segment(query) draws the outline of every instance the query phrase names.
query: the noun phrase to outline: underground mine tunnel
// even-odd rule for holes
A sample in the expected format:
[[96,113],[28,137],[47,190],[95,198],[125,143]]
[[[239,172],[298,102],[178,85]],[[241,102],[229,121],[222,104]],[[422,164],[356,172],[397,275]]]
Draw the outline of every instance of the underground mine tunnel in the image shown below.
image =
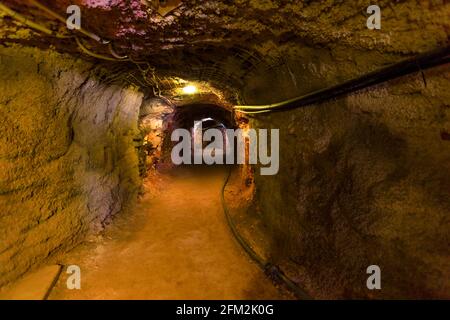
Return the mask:
[[[449,56],[450,4],[446,1],[379,1],[381,28],[370,28],[369,1],[283,1],[279,0],[211,1],[1,0],[0,5],[0,299],[450,299],[450,81]],[[200,160],[217,159],[213,165],[194,162],[199,149]]]

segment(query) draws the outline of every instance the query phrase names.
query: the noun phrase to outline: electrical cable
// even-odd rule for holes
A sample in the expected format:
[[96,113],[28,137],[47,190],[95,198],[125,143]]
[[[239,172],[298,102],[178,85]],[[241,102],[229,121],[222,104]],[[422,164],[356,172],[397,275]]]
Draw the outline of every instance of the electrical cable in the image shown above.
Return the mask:
[[[30,4],[31,3],[38,8],[44,11],[51,16],[55,18],[65,24],[67,23],[67,19],[54,11],[50,9],[46,6],[35,0],[29,0]],[[100,43],[104,44],[108,44],[111,42],[108,40],[102,39],[101,37],[91,32],[84,29],[84,28],[81,27],[75,30],[94,40]]]
[[[128,56],[121,56],[117,54],[114,48],[113,44],[110,40],[104,39],[97,35],[81,27],[75,30],[96,41],[104,45],[108,45],[109,51],[113,57],[113,58],[108,57],[104,55],[94,53],[86,48],[81,42],[77,37],[76,39],[77,43],[80,47],[82,51],[91,56],[101,59],[111,61],[129,61]],[[29,0],[33,5],[40,9],[44,11],[51,16],[55,18],[61,22],[65,24],[67,23],[66,18],[57,13],[46,6],[35,0]]]
[[91,51],[86,47],[85,47],[77,35],[75,38],[78,46],[82,51],[83,52],[90,56],[100,59],[106,60],[109,61],[123,61],[118,59],[109,57],[104,55],[98,54]]
[[[334,86],[312,92],[308,94],[277,103],[266,105],[235,105],[234,109],[244,114],[256,114],[289,110],[307,106],[312,104],[319,103],[344,95],[399,77],[415,72],[421,72],[425,69],[450,62],[450,46],[430,51],[381,69],[350,80]],[[100,43],[108,46],[111,57],[95,53],[86,48],[76,36],[76,41],[80,49],[85,53],[93,57],[109,61],[132,61],[140,70],[144,79],[152,88],[156,83],[152,83],[147,79],[147,72],[152,67],[146,62],[142,62],[147,64],[148,67],[145,73],[139,65],[140,62],[136,62],[130,57],[117,54],[111,41],[103,39],[99,36],[85,29],[80,27],[77,31]],[[61,36],[50,29],[36,23],[18,13],[6,6],[0,3],[0,9],[17,20],[32,28],[53,36],[60,38],[70,38],[73,36]],[[66,24],[66,19],[46,6],[35,0],[28,0],[35,6],[60,21]],[[156,84],[158,94],[153,87],[155,95],[161,95],[160,90]],[[153,72],[153,82],[157,81]]]
[[233,107],[240,112],[244,111],[251,114],[261,111],[261,113],[276,111],[281,111],[290,110],[326,101],[347,94],[406,75],[416,72],[421,72],[425,69],[445,64],[450,62],[450,46],[440,48],[420,54],[412,58],[407,59],[378,70],[333,86],[315,91],[305,95],[277,103],[266,105],[238,105]]
[[252,111],[247,111],[236,109],[235,110],[237,111],[244,114],[257,114],[271,112],[271,110],[269,109],[264,110]]
[[121,56],[115,52],[114,46],[112,42],[110,42],[108,46],[109,51],[113,57],[119,60],[129,60],[128,56],[127,55],[123,56]]
[[20,22],[26,25],[31,28],[49,35],[52,36],[62,39],[68,38],[72,38],[74,36],[66,36],[60,35],[56,32],[48,28],[37,23],[15,11],[5,5],[1,3],[0,4],[0,10],[4,11],[5,13]]
[[281,282],[289,288],[298,298],[306,300],[314,299],[306,293],[306,291],[288,277],[284,273],[279,267],[274,264],[270,262],[265,260],[255,252],[247,242],[240,234],[237,229],[232,219],[228,208],[226,204],[225,195],[225,190],[230,178],[232,169],[230,166],[224,179],[221,191],[221,201],[223,209],[227,222],[232,234],[237,241],[244,250],[249,256],[265,273],[273,279],[277,280]]
[[[121,62],[126,62],[130,61],[135,64],[141,73],[142,77],[147,85],[153,88],[154,94],[158,96],[161,96],[161,91],[158,86],[157,80],[155,76],[155,69],[146,61],[141,62],[135,61],[130,57],[126,55],[122,56],[117,53],[112,42],[112,41],[104,39],[97,35],[83,28],[80,28],[75,30],[96,41],[103,45],[108,45],[108,49],[111,57],[101,54],[96,53],[86,47],[78,36],[61,36],[49,29],[34,22],[18,13],[6,6],[0,3],[0,10],[4,11],[9,15],[19,21],[32,28],[40,31],[49,35],[55,36],[58,38],[74,38],[80,50],[84,53],[95,58],[108,61]],[[66,23],[66,19],[43,4],[35,0],[29,0],[34,6],[44,11],[51,16],[64,23]],[[153,82],[149,81],[147,76],[148,72],[152,72],[153,76]],[[146,69],[142,68],[141,64],[146,64]],[[139,85],[144,86],[140,81],[138,81]]]

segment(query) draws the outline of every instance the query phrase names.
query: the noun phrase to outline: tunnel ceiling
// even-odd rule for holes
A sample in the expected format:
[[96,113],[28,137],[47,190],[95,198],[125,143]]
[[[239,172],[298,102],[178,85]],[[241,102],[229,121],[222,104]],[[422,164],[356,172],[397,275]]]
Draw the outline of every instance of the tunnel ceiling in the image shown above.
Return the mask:
[[[388,30],[391,37],[390,44],[380,42],[366,26],[367,15],[365,10],[370,3],[366,1],[292,1],[270,0],[238,0],[234,1],[220,0],[205,1],[183,0],[180,6],[163,17],[149,4],[153,1],[135,0],[126,1],[116,0],[71,0],[49,1],[39,1],[64,16],[66,9],[71,4],[79,5],[82,9],[83,26],[105,38],[115,40],[118,47],[127,52],[131,51],[141,58],[149,58],[156,54],[178,48],[200,49],[206,46],[219,45],[226,48],[237,46],[250,47],[259,47],[268,42],[279,44],[296,41],[303,41],[316,44],[329,45],[338,42],[354,47],[365,48],[379,48],[387,51],[402,52],[406,53],[436,46],[440,40],[444,43],[447,39],[446,32],[449,28],[448,15],[448,6],[444,6],[444,1],[422,1],[421,11],[413,9],[418,6],[415,1],[378,1],[377,3],[383,10],[383,27]],[[48,21],[48,15],[32,6],[28,0],[7,0],[3,2],[22,13],[30,13],[40,21]],[[407,38],[413,38],[420,41],[420,46],[408,47]],[[49,39],[40,39],[44,42]]]
[[[38,0],[57,13],[66,16],[66,8],[73,3],[82,8],[82,27],[106,39],[111,40],[117,53],[131,56],[134,60],[147,61],[156,69],[164,74],[212,82],[219,85],[235,88],[242,87],[247,77],[255,66],[264,65],[276,67],[291,47],[306,46],[331,48],[339,46],[365,51],[369,50],[400,55],[407,55],[431,49],[448,42],[450,6],[446,1],[409,1],[377,1],[382,10],[382,30],[376,34],[366,27],[368,1],[344,1],[334,0],[324,1],[238,0],[234,1],[222,0],[201,1],[183,0],[179,6],[164,16],[158,13],[157,1],[139,0],[64,0],[58,1]],[[2,13],[2,26],[0,40],[2,44],[18,43],[46,48],[50,47],[60,51],[79,55],[80,51],[74,39],[58,39],[31,30]],[[33,5],[31,0],[4,0],[7,6],[29,18],[63,34],[68,34],[64,25]],[[108,54],[107,47],[86,38],[86,45],[95,52]]]

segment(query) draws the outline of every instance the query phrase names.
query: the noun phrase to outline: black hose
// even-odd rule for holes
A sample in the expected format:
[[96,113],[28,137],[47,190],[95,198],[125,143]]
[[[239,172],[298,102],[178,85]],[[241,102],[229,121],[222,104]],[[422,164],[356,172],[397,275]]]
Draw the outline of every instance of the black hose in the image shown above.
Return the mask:
[[231,175],[232,168],[230,166],[226,175],[224,181],[221,191],[221,201],[225,216],[229,227],[233,235],[237,241],[240,245],[250,257],[264,272],[268,276],[273,280],[278,281],[282,283],[292,292],[300,299],[309,300],[314,299],[306,293],[306,291],[284,274],[284,272],[276,265],[266,260],[257,254],[240,234],[237,229],[230,215],[225,199],[225,189],[228,183],[229,179]]
[[262,113],[291,110],[313,104],[322,102],[372,86],[406,75],[440,65],[442,65],[450,62],[450,46],[436,49],[402,61],[376,71],[368,73],[357,78],[346,81],[340,84],[323,89],[318,90],[308,94],[281,102],[268,105],[242,106],[235,106],[235,109],[244,113]]

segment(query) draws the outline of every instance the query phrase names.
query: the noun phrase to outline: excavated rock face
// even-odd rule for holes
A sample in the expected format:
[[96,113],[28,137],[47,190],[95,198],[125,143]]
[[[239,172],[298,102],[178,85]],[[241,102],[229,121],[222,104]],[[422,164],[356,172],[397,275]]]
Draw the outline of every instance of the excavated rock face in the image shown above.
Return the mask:
[[[253,128],[280,128],[280,170],[277,176],[255,176],[255,203],[273,241],[272,256],[315,297],[444,297],[449,298],[450,261],[449,142],[450,123],[449,68],[444,66],[420,74],[408,76],[341,99],[289,112],[257,116],[249,122]],[[382,11],[382,30],[367,30],[367,1],[290,1],[270,0],[204,1],[186,0],[164,18],[157,13],[156,1],[40,0],[63,16],[69,3],[81,6],[83,27],[112,42],[117,53],[131,57],[135,61],[147,61],[156,71],[143,75],[165,90],[172,89],[174,77],[207,82],[222,92],[226,103],[266,104],[287,99],[349,79],[411,55],[448,44],[450,4],[445,1],[378,1]],[[0,43],[8,47],[14,43],[53,51],[2,49],[2,127],[6,133],[1,160],[6,168],[0,189],[4,211],[0,217],[1,237],[10,239],[0,253],[2,279],[11,279],[60,246],[70,246],[90,228],[90,221],[101,221],[125,201],[111,203],[110,196],[135,185],[137,169],[133,140],[141,95],[130,89],[104,85],[88,77],[93,65],[52,53],[56,50],[91,61],[92,57],[82,53],[73,38],[58,39],[30,30],[3,13],[1,18]],[[30,1],[4,0],[9,7],[61,34],[70,35],[62,24],[32,5]],[[382,274],[382,291],[369,291],[366,286],[366,268],[373,264],[380,265]],[[155,112],[156,118],[144,118],[142,123],[159,143],[161,113]],[[110,56],[108,47],[78,34],[92,52]],[[138,70],[132,60],[107,65],[110,70],[126,73]],[[49,230],[50,240],[42,238],[38,228]],[[94,182],[101,187],[98,192],[87,192]],[[116,169],[127,173],[118,175]]]
[[[274,176],[255,176],[257,192],[255,203],[260,207],[259,217],[264,221],[274,241],[270,253],[274,260],[285,267],[314,297],[329,298],[390,298],[449,297],[450,261],[450,155],[449,142],[442,133],[450,129],[449,91],[450,70],[447,65],[420,74],[412,75],[333,101],[291,111],[260,116],[250,122],[252,127],[280,129],[280,172]],[[283,95],[271,89],[273,81],[287,93],[296,90],[296,84],[308,84],[307,92],[339,77],[358,57],[349,56],[347,63],[338,64],[326,52],[315,50],[303,53],[305,63],[291,61],[292,73],[298,76],[294,82],[289,72],[279,69],[270,74],[262,75],[250,86],[246,95],[251,103],[262,103],[275,100]],[[371,265],[380,265],[382,277],[382,290],[369,291],[366,286],[366,268]],[[370,66],[361,65],[361,71]]]
[[160,98],[153,98],[145,101],[141,108],[139,118],[139,126],[144,139],[142,161],[144,164],[144,168],[143,173],[145,174],[149,168],[155,167],[162,155],[164,138],[169,125],[169,119],[175,109],[169,102]]
[[[171,76],[183,77],[189,80],[207,81],[230,93],[229,98],[242,100],[240,93],[254,77],[253,70],[257,67],[276,68],[284,63],[284,57],[292,51],[308,47],[327,47],[333,53],[337,47],[347,50],[361,50],[361,61],[369,53],[373,67],[387,63],[401,55],[409,55],[428,50],[448,42],[450,7],[444,0],[430,1],[377,1],[382,10],[382,29],[374,31],[366,27],[368,1],[317,1],[243,0],[234,1],[216,0],[206,1],[184,0],[179,7],[163,17],[158,13],[156,1],[136,0],[125,1],[89,0],[38,0],[63,17],[67,17],[66,10],[69,5],[75,4],[81,8],[83,27],[104,39],[111,40],[118,54],[131,56],[134,61],[146,61],[156,68],[157,74],[162,77]],[[5,27],[2,31],[1,43],[17,42],[44,48],[52,47],[62,51],[79,54],[75,39],[60,39],[34,32],[7,17],[3,19]],[[67,32],[65,25],[36,7],[31,0],[5,0],[5,4],[62,35],[74,35]],[[78,33],[78,35],[93,52],[110,55],[109,46],[100,44]],[[341,59],[346,59],[345,52],[341,52]]]
[[[183,0],[180,6],[164,17],[159,14],[154,1],[136,0],[125,1],[115,0],[61,0],[57,1],[42,0],[38,1],[65,17],[68,5],[78,5],[82,8],[83,27],[108,39],[115,40],[118,47],[130,51],[142,57],[148,56],[179,47],[194,48],[200,49],[206,45],[212,44],[224,48],[237,46],[256,47],[268,42],[274,42],[278,45],[298,41],[328,46],[337,43],[357,48],[370,49],[379,49],[384,51],[410,53],[436,46],[446,41],[449,24],[448,19],[449,7],[443,0],[418,2],[414,1],[380,1],[376,3],[382,8],[383,26],[377,36],[366,28],[367,10],[369,4],[365,1],[346,2],[337,0],[316,2],[312,1],[239,0],[235,1],[213,0],[209,1]],[[43,21],[50,21],[49,16],[36,9],[32,1],[18,0],[6,0],[5,3],[21,12],[26,12]],[[64,31],[64,26],[59,25],[59,29]]]
[[96,79],[94,65],[64,55],[27,48],[1,48],[0,53],[0,93],[0,125],[1,129],[0,146],[0,286],[15,278],[44,260],[79,243],[89,233],[100,231],[112,216],[126,207],[135,196],[140,184],[137,167],[138,161],[134,140],[140,133],[137,127],[139,110],[142,102],[142,94],[131,88],[104,85]]

